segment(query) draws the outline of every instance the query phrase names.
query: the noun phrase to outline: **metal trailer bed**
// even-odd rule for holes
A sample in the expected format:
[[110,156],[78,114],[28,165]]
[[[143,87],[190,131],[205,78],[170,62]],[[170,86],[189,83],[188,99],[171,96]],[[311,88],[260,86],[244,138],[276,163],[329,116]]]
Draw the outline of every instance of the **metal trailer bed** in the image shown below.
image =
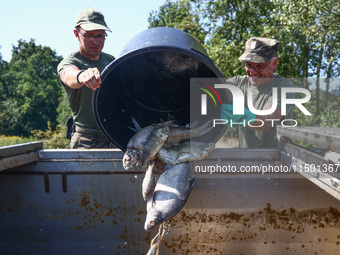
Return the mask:
[[[192,165],[193,174],[200,171],[198,180],[183,210],[168,223],[167,233],[160,249],[161,254],[294,254],[340,254],[340,228],[339,215],[340,196],[337,172],[324,176],[293,170],[292,165],[307,161],[309,156],[297,157],[304,149],[288,143],[280,145],[280,149],[215,149],[207,158]],[[61,150],[44,149],[41,142],[32,143],[0,148],[0,254],[73,254],[146,254],[151,240],[158,231],[145,232],[143,227],[146,214],[146,204],[141,197],[141,186],[144,173],[137,169],[133,171],[124,171],[121,161],[124,152],[117,149]],[[294,137],[278,129],[278,133],[287,137]],[[321,164],[321,159],[330,164],[324,156],[313,164]],[[335,153],[339,153],[338,147],[332,147]],[[304,154],[311,156],[309,151]],[[337,162],[331,164],[336,167]]]

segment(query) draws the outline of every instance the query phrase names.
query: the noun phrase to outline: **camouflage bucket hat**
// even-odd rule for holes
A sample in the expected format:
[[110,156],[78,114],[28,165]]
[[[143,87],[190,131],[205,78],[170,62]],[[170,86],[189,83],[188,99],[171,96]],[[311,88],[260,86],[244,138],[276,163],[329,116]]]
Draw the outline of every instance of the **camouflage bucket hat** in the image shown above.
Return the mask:
[[105,30],[111,32],[111,31],[107,26],[106,21],[105,23],[104,17],[102,13],[92,8],[86,8],[82,10],[81,10],[77,16],[76,19],[76,23],[75,27],[79,26],[86,31],[99,30]]
[[278,56],[278,48],[280,43],[277,40],[269,38],[257,37],[250,37],[252,38],[248,39],[245,45],[245,50],[243,54],[239,57],[239,60],[244,61],[256,63],[264,63],[268,61],[272,58]]

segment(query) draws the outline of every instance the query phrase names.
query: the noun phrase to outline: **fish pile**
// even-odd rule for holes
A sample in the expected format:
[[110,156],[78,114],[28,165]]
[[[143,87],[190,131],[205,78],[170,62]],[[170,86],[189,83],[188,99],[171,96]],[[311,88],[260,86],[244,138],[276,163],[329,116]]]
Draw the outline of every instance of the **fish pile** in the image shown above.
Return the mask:
[[[183,127],[175,125],[172,120],[158,124],[154,124],[146,127],[138,131],[128,142],[127,149],[123,158],[123,167],[127,170],[135,165],[140,166],[145,170],[148,166],[150,161],[158,159],[171,165],[201,159],[207,156],[206,151],[212,149],[209,147],[216,146],[212,143],[204,143],[196,142],[195,146],[199,145],[199,149],[191,150],[188,141],[189,139],[201,136],[211,131],[213,127],[210,121],[199,127]],[[172,158],[167,157],[167,152],[172,152]],[[199,151],[203,148],[203,152]]]
[[[184,206],[195,184],[197,177],[191,179],[191,172],[190,161],[200,160],[208,156],[215,146],[215,144],[196,141],[190,141],[190,138],[199,137],[211,131],[213,127],[211,121],[197,128],[197,124],[191,125],[191,128],[176,125],[171,121],[151,125],[139,130],[128,142],[127,149],[123,158],[123,166],[126,170],[136,166],[141,166],[145,173],[142,185],[142,195],[144,200],[147,201],[147,214],[144,227],[147,231],[153,229],[174,217]],[[159,237],[159,242],[152,244],[150,249],[159,248],[161,238]]]

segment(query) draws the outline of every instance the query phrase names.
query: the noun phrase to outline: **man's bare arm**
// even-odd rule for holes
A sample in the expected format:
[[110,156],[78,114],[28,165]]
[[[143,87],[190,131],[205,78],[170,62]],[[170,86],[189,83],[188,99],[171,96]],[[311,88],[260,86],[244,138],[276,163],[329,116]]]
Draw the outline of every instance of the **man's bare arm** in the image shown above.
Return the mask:
[[73,89],[78,89],[84,86],[94,90],[98,89],[102,83],[99,70],[96,68],[89,68],[85,70],[80,70],[75,66],[70,66],[65,68],[62,72],[60,76],[61,81],[67,86]]

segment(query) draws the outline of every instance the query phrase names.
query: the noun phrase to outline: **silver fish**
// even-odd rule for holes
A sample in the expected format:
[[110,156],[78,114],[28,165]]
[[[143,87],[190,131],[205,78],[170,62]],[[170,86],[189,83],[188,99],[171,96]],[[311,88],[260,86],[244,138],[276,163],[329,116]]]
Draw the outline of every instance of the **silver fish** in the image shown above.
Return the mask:
[[152,244],[146,255],[158,255],[159,253],[159,246],[161,246],[157,243],[153,244]]
[[159,255],[159,251],[162,240],[163,240],[165,231],[164,230],[164,226],[162,225],[159,226],[159,231],[155,237],[151,240],[150,247],[146,255]]
[[153,193],[156,185],[156,176],[154,171],[153,170],[155,163],[154,165],[154,161],[150,161],[148,168],[145,173],[145,174],[142,185],[142,195],[145,202]]
[[146,170],[142,185],[142,194],[144,201],[148,200],[153,193],[156,185],[156,181],[157,177],[164,173],[164,166],[165,166],[164,162],[158,159],[154,159],[156,160],[150,161],[150,162],[147,170]]
[[157,158],[157,154],[165,143],[165,147],[176,146],[192,137],[197,137],[203,135],[212,130],[213,126],[210,120],[202,126],[190,128],[174,125],[172,121],[169,121],[158,124],[151,125],[144,128],[137,132],[130,140],[127,146],[127,149],[123,158],[123,166],[126,170],[136,165],[141,165],[143,169],[146,169],[149,161]]
[[130,140],[127,146],[127,149],[124,155],[123,160],[123,166],[126,170],[136,165],[141,165],[143,169],[146,169],[150,160],[153,160],[156,156],[158,152],[166,140],[170,131],[169,126],[173,123],[170,121],[162,123],[151,125],[144,128],[137,132]]
[[195,183],[197,178],[190,180],[191,170],[190,163],[183,163],[176,165],[169,168],[160,176],[157,182],[154,192],[152,196],[148,201],[147,206],[147,214],[145,223],[144,227],[146,231],[154,228],[160,224],[171,219],[173,217],[183,208]]
[[181,163],[197,160],[201,160],[207,157],[215,147],[215,143],[207,143],[195,141],[189,141],[191,142],[182,143],[177,146],[163,147],[160,150],[158,154],[158,158],[166,164],[171,165],[175,165]]

